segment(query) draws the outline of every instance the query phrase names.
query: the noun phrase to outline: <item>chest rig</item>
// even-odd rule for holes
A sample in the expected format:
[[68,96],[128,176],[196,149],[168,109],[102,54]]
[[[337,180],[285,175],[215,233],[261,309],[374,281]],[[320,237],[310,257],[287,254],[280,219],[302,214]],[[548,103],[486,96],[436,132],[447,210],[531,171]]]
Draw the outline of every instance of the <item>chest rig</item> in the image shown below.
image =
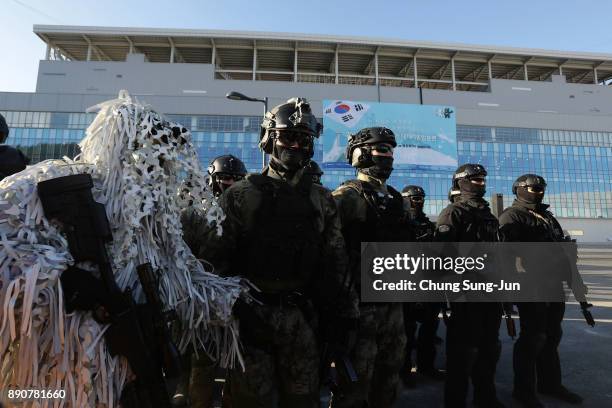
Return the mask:
[[361,242],[393,242],[414,241],[414,234],[404,215],[403,204],[403,200],[401,194],[390,186],[386,186],[389,192],[385,193],[375,189],[369,183],[358,180],[351,180],[344,183],[344,185],[356,190],[367,203],[367,211],[365,221],[349,226],[345,234],[349,239],[347,244],[352,246],[353,249],[360,250],[360,246]]
[[261,193],[261,203],[255,214],[255,221],[253,226],[241,236],[234,264],[234,274],[246,277],[265,293],[279,293],[305,289],[320,266],[322,251],[322,238],[316,227],[317,212],[310,198],[312,182],[309,177],[304,177],[294,188],[285,182],[262,175],[250,175],[246,177]]
[[461,218],[464,223],[465,227],[459,241],[468,242],[495,242],[499,241],[499,237],[498,233],[499,223],[496,217],[491,213],[490,208],[486,205],[478,205],[474,202],[468,201],[461,201],[451,205],[461,209]]
[[550,242],[560,242],[565,241],[565,236],[561,227],[550,211],[545,210],[539,211],[521,206],[514,206],[526,215],[528,220],[526,235],[533,241]]

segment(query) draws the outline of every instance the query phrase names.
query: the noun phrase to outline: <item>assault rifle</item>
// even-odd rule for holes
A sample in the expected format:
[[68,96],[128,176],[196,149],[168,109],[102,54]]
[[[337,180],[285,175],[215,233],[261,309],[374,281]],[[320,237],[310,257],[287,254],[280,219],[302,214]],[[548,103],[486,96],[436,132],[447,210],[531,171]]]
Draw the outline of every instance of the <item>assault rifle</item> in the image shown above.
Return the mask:
[[571,275],[568,284],[573,293],[575,298],[580,305],[583,316],[587,324],[593,328],[595,325],[595,321],[589,309],[594,306],[587,301],[586,295],[588,290],[582,279],[581,275],[580,275],[576,264],[577,256],[576,239],[573,239],[568,235],[563,237],[562,242],[573,243],[572,251],[575,253],[568,255],[570,271]]
[[87,261],[97,265],[97,271],[84,270],[73,266],[62,273],[61,280],[68,312],[75,310],[91,310],[96,321],[110,326],[105,333],[106,343],[111,354],[125,356],[136,379],[125,386],[121,396],[122,405],[126,407],[149,408],[171,406],[165,379],[178,376],[180,369],[179,355],[170,338],[168,327],[170,313],[162,311],[162,303],[159,297],[157,279],[148,262],[137,268],[140,281],[146,300],[146,304],[136,304],[129,288],[122,292],[114,278],[105,245],[112,237],[104,206],[93,199],[92,190],[93,184],[90,174],[79,174],[52,179],[38,183],[38,193],[47,219],[57,221],[67,239],[71,254],[76,263]]

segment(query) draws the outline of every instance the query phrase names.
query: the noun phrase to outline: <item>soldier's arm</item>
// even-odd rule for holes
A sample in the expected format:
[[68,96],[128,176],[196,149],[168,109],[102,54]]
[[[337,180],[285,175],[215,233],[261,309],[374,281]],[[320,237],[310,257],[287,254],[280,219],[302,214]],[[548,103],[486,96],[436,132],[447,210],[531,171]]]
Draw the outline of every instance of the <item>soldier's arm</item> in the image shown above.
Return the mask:
[[450,204],[441,212],[437,220],[436,229],[434,235],[435,241],[442,242],[456,242],[459,238],[459,232],[458,228],[461,223],[459,210]]
[[336,301],[338,305],[337,313],[339,317],[350,318],[357,318],[359,314],[358,303],[359,303],[358,296],[355,289],[355,285],[351,283],[351,274],[349,270],[348,255],[341,227],[341,218],[335,201],[330,192],[326,192],[324,196],[325,220],[325,225],[323,234],[324,250],[325,257],[329,266],[327,273],[331,275],[328,280],[333,288],[328,295],[332,301]]
[[521,235],[522,223],[516,211],[507,210],[501,213],[499,220],[500,226],[500,237],[501,241],[508,242],[521,242]]

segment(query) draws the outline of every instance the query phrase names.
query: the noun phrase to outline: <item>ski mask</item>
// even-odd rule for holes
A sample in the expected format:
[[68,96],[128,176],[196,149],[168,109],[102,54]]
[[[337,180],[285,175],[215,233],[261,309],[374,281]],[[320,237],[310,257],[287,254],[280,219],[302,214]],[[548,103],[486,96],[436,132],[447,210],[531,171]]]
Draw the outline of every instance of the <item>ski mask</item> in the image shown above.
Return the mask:
[[474,177],[470,178],[462,178],[457,181],[462,196],[473,198],[480,198],[484,197],[486,190],[486,182],[484,177]]
[[393,164],[394,158],[386,156],[372,156],[373,165],[366,168],[360,169],[361,172],[377,179],[384,180],[389,178],[393,170]]
[[300,148],[287,147],[283,146],[275,145],[273,153],[271,158],[272,162],[281,167],[283,171],[294,172],[305,166],[310,158],[307,152]]
[[413,196],[409,198],[411,208],[418,213],[419,213],[423,212],[424,202],[424,197],[420,196]]
[[541,204],[544,197],[545,187],[541,185],[534,185],[532,186],[528,186],[517,188],[516,193],[519,200],[520,201],[530,204]]

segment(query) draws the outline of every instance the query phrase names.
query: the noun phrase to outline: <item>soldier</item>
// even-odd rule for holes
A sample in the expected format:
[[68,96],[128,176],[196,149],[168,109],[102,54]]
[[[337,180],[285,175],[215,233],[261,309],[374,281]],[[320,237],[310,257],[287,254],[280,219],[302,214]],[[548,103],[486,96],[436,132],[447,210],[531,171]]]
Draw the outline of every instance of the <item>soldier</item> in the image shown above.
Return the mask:
[[[401,193],[385,183],[393,169],[393,150],[396,145],[395,136],[391,130],[383,127],[364,128],[349,138],[346,159],[358,172],[357,179],[346,182],[332,193],[337,202],[350,259],[352,278],[359,294],[360,290],[360,242],[414,241],[414,235],[405,220]],[[350,383],[344,378],[340,379],[340,389],[334,395],[332,403],[333,408],[370,406],[380,408],[391,407],[396,398],[399,375],[406,340],[402,312],[402,305],[398,303],[362,303],[360,305],[360,317],[356,346],[350,355],[358,378],[358,382]]]
[[304,176],[310,176],[312,179],[313,183],[317,184],[322,185],[321,178],[322,177],[324,173],[318,164],[314,160],[310,160],[306,167],[305,168],[304,172]]
[[3,115],[0,114],[0,181],[6,177],[24,170],[29,162],[29,160],[22,152],[15,148],[4,144],[8,138],[10,130]]
[[[536,303],[518,303],[520,319],[520,335],[514,346],[513,362],[514,368],[514,388],[513,397],[522,403],[525,407],[534,408],[543,407],[536,394],[536,383],[538,391],[569,403],[579,404],[583,399],[563,386],[561,380],[561,370],[558,349],[562,334],[561,325],[565,309],[565,302]],[[542,177],[532,174],[521,175],[514,183],[511,191],[517,196],[511,207],[507,208],[500,216],[500,229],[502,240],[512,242],[559,242],[565,240],[563,230],[551,212],[547,210],[549,206],[542,203],[547,183]]]
[[232,155],[221,155],[212,160],[207,170],[209,175],[210,175],[209,184],[215,196],[218,197],[228,188],[236,182],[246,178],[247,170],[243,162],[239,159]]
[[[330,306],[327,315],[334,314],[337,328],[355,326],[358,317],[357,298],[344,283],[347,266],[346,251],[336,207],[330,192],[303,175],[304,167],[313,155],[314,139],[319,136],[322,127],[317,121],[306,99],[293,98],[267,112],[261,126],[260,148],[270,155],[270,164],[259,174],[252,174],[231,186],[220,198],[220,204],[226,216],[221,237],[206,226],[206,220],[193,211],[187,211],[183,216],[186,239],[190,240],[197,256],[212,261],[216,274],[245,277],[259,289],[250,291],[256,302],[239,301],[233,309],[240,322],[240,336],[244,349],[245,372],[239,367],[230,371],[228,381],[230,402],[234,408],[251,407],[317,407],[319,395],[319,354],[316,337],[317,314],[313,304]],[[342,345],[341,329],[335,343],[339,349]]]
[[[465,407],[470,375],[474,388],[474,405],[480,407],[503,407],[497,399],[494,380],[496,367],[501,351],[501,345],[498,334],[501,321],[501,307],[499,303],[457,303],[451,303],[451,315],[448,323],[446,344],[447,356],[445,394],[445,407]],[[483,166],[476,164],[464,164],[457,169],[453,177],[453,187],[460,192],[453,203],[447,206],[438,217],[435,237],[436,241],[449,242],[494,242],[498,240],[498,222],[491,212],[489,205],[483,197],[486,190],[486,171]]]
[[[411,354],[416,348],[417,368],[417,373],[439,380],[443,379],[443,373],[434,368],[436,353],[436,333],[439,323],[439,314],[442,306],[437,303],[413,303],[407,302],[403,303],[405,328],[407,339],[405,361],[401,372],[404,384],[409,387],[414,385],[414,378],[411,372],[412,366]],[[415,233],[417,241],[428,242],[432,241],[436,225],[430,221],[423,211],[426,193],[421,186],[410,185],[401,190],[404,202],[404,208],[407,219]],[[417,330],[417,323],[420,323],[416,339]]]
[[[197,357],[189,351],[183,358],[183,371],[172,400],[173,406],[178,407],[186,406],[189,402],[192,408],[212,408],[215,397],[219,394],[219,390],[215,390],[215,375],[218,371],[217,364],[207,355],[202,353]],[[218,197],[228,188],[236,182],[242,180],[247,175],[247,170],[243,162],[233,155],[222,155],[213,159],[207,169],[210,176],[209,185],[214,195]]]

